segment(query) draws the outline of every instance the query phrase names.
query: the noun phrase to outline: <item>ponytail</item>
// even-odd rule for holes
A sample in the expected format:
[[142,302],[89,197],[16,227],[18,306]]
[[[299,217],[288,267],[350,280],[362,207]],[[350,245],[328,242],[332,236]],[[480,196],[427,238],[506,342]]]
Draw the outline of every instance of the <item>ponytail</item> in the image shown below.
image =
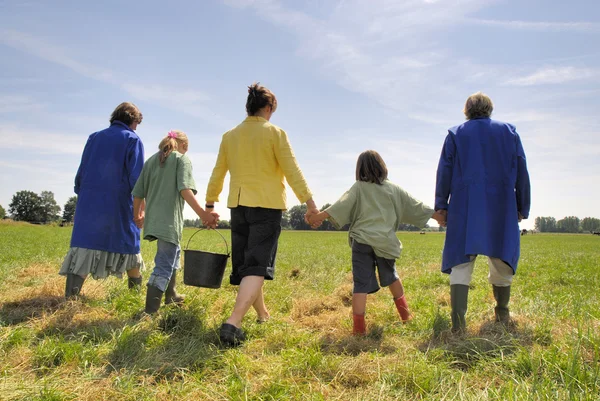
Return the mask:
[[159,158],[160,166],[162,167],[169,156],[173,151],[183,150],[187,148],[189,142],[187,136],[184,132],[180,131],[171,130],[161,141],[159,145]]
[[275,95],[268,89],[257,82],[248,87],[248,94],[246,106],[246,111],[249,116],[253,116],[257,114],[259,110],[267,106],[271,107],[274,112],[277,107],[277,101]]

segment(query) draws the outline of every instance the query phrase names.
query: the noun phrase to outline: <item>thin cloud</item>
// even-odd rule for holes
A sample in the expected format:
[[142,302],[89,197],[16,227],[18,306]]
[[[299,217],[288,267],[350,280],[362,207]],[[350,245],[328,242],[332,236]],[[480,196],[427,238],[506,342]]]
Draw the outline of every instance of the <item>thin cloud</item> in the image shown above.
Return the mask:
[[479,25],[509,29],[540,31],[545,31],[560,32],[567,31],[596,33],[600,31],[600,24],[588,22],[557,22],[535,21],[505,20],[473,19],[465,19],[465,21],[471,23]]
[[505,81],[505,85],[522,86],[528,86],[552,84],[560,84],[575,81],[585,80],[598,77],[599,75],[598,71],[593,69],[568,66],[569,67],[551,67],[543,68],[531,74],[521,77],[509,79]]
[[[135,98],[151,102],[160,106],[206,120],[219,126],[231,126],[232,123],[222,118],[208,106],[209,96],[202,92],[189,89],[174,88],[159,84],[137,83],[121,83],[130,81],[112,71],[79,61],[70,56],[67,49],[55,45],[35,36],[25,33],[12,30],[0,30],[0,42],[8,46],[25,52],[47,61],[67,68],[82,76],[113,85],[120,88]],[[0,112],[4,104],[0,97]]]

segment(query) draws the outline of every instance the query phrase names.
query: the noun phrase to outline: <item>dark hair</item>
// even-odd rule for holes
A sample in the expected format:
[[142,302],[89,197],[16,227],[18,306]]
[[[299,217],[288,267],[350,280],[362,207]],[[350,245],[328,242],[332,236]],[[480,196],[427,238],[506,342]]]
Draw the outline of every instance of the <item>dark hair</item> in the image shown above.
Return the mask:
[[367,150],[360,154],[357,161],[356,172],[356,180],[361,181],[381,184],[388,178],[388,172],[386,164],[378,153],[373,150]]
[[133,103],[127,102],[123,102],[115,108],[111,116],[110,121],[111,125],[115,121],[119,121],[129,126],[134,123],[140,124],[142,122],[143,116],[139,109]]
[[253,116],[257,114],[259,110],[267,106],[271,106],[273,113],[277,107],[277,101],[275,96],[270,90],[256,82],[248,87],[248,95],[246,105],[246,111],[249,116]]

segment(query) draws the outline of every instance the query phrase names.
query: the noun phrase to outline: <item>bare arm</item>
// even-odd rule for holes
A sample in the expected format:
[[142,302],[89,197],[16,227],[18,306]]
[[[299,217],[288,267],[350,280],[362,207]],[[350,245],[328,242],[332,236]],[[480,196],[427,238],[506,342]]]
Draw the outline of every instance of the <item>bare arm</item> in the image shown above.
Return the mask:
[[208,212],[204,210],[198,202],[192,190],[188,189],[180,190],[181,197],[182,196],[186,202],[194,211],[200,218],[204,224],[213,228],[216,226],[219,216],[216,212]]

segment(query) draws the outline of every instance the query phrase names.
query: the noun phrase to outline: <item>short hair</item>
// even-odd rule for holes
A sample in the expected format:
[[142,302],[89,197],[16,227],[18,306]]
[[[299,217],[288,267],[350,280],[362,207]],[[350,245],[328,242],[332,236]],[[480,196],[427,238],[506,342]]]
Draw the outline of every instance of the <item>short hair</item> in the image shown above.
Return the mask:
[[356,168],[356,181],[360,181],[381,184],[387,179],[388,175],[387,167],[381,156],[375,150],[368,150],[361,153],[358,158]]
[[142,122],[143,116],[139,109],[133,103],[129,102],[123,102],[115,108],[111,116],[110,121],[111,125],[115,121],[119,121],[129,126],[134,123],[140,124]]
[[277,101],[275,96],[270,90],[256,82],[248,87],[248,95],[246,105],[246,109],[248,116],[253,116],[257,114],[259,110],[267,106],[271,106],[273,113],[277,107]]
[[463,111],[465,115],[467,120],[484,117],[490,117],[492,113],[493,109],[493,103],[491,99],[485,94],[481,92],[477,92],[469,96],[465,104]]

